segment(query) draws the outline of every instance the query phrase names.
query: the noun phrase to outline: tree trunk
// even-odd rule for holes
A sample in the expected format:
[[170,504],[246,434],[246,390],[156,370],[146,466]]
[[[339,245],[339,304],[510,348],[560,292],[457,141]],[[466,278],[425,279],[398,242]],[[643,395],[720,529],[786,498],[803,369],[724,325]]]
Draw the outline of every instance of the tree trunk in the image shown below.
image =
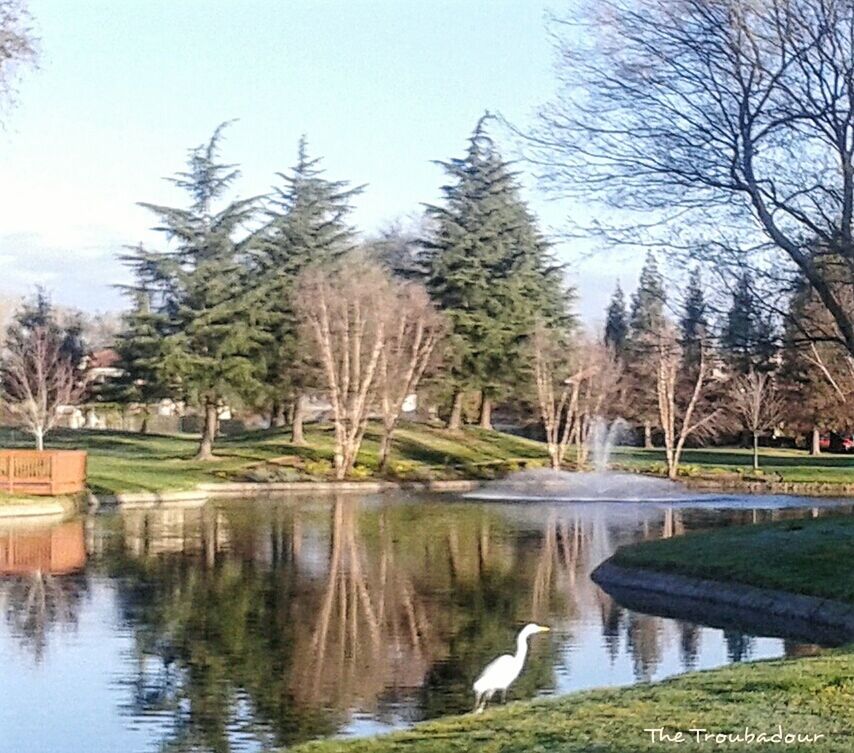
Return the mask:
[[652,430],[651,423],[647,420],[644,424],[644,449],[653,449],[654,446],[652,440]]
[[306,445],[306,441],[304,437],[304,423],[305,415],[304,396],[298,393],[294,402],[293,419],[291,437],[291,443],[295,445],[302,446]]
[[675,453],[668,453],[667,459],[668,471],[668,479],[675,481],[679,478],[678,477],[679,459]]
[[37,429],[35,433],[36,450],[40,451],[44,451],[44,433],[42,429]]
[[218,423],[218,415],[216,403],[206,403],[205,408],[204,422],[201,440],[195,459],[204,461],[213,459],[213,449]]
[[149,422],[150,412],[146,406],[143,412],[139,432],[141,434],[147,434],[149,430]]
[[447,429],[453,431],[459,431],[462,426],[463,398],[463,392],[459,390],[454,393],[451,413],[447,425]]
[[491,430],[493,429],[491,417],[492,413],[492,400],[486,395],[482,395],[479,425],[481,429]]
[[381,438],[378,457],[379,463],[379,468],[380,472],[384,472],[387,470],[392,440],[392,431],[389,429],[385,429]]
[[753,449],[753,469],[758,471],[760,467],[759,462],[759,437],[758,432],[753,431],[753,441],[752,445]]
[[270,428],[283,428],[286,424],[285,406],[280,400],[275,400],[271,408]]
[[811,435],[810,455],[817,456],[821,454],[820,435],[820,431],[818,427],[813,427]]

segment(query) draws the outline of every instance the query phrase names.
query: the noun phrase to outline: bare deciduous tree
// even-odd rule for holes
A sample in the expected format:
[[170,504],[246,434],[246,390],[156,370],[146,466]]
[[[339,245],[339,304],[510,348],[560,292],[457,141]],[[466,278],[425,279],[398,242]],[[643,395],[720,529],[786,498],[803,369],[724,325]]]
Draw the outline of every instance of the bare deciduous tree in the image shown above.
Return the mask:
[[571,440],[581,382],[581,373],[575,361],[569,359],[569,349],[559,334],[543,326],[538,326],[531,340],[534,380],[538,404],[543,424],[547,446],[552,468],[558,470],[562,465]]
[[367,425],[370,410],[377,397],[381,356],[389,340],[393,324],[395,299],[393,282],[378,265],[359,259],[347,258],[340,265],[309,269],[300,279],[296,306],[306,328],[306,333],[320,367],[332,407],[335,438],[334,463],[336,478],[342,479],[353,469]]
[[731,410],[741,426],[752,434],[753,466],[754,470],[759,470],[759,438],[762,433],[774,428],[781,420],[783,415],[783,402],[769,373],[752,371],[747,374],[738,376],[733,382],[731,397]]
[[619,217],[599,216],[599,224],[620,236],[628,224],[649,242],[677,245],[725,269],[750,265],[764,274],[766,281],[784,288],[796,277],[806,277],[837,327],[829,334],[854,354],[854,312],[847,310],[841,297],[854,281],[854,54],[854,4],[846,0],[590,0],[589,11],[557,23],[556,31],[568,30],[560,46],[562,90],[543,110],[529,143],[546,186],[558,194],[577,196],[620,212]]
[[396,285],[388,302],[394,309],[388,313],[391,323],[385,347],[381,351],[379,367],[379,399],[383,420],[383,432],[379,453],[379,468],[386,469],[393,434],[408,396],[414,394],[433,356],[435,349],[445,330],[444,320],[434,308],[425,289],[419,285],[411,283],[404,285]]
[[37,57],[36,42],[31,26],[31,18],[25,0],[0,0],[0,103],[14,103],[18,78],[21,67],[34,65]]
[[39,326],[25,337],[9,339],[3,359],[3,394],[9,410],[21,425],[35,437],[36,447],[39,451],[44,448],[44,437],[56,424],[61,406],[72,405],[82,397],[85,387],[70,358],[62,349],[62,340],[59,334],[49,327]]
[[704,398],[710,383],[710,373],[705,347],[700,346],[698,363],[691,374],[684,373],[682,350],[673,331],[663,333],[659,343],[657,357],[657,395],[661,425],[663,429],[668,478],[676,479],[685,444],[689,437],[700,437],[712,435],[718,427],[721,414],[721,408],[715,408]]
[[535,388],[552,468],[558,470],[564,462],[568,448],[575,443],[577,450],[577,464],[582,467],[586,462],[587,442],[595,417],[605,414],[607,398],[615,391],[620,367],[606,346],[596,343],[583,341],[570,344],[561,334],[540,325],[532,336],[531,345]]

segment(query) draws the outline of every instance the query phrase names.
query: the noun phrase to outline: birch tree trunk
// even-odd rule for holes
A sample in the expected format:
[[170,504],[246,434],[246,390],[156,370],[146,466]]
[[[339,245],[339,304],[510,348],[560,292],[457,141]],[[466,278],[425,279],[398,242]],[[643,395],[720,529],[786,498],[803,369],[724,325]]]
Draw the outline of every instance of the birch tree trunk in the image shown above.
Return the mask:
[[753,469],[756,471],[760,470],[759,459],[759,434],[755,430],[752,434],[753,465]]

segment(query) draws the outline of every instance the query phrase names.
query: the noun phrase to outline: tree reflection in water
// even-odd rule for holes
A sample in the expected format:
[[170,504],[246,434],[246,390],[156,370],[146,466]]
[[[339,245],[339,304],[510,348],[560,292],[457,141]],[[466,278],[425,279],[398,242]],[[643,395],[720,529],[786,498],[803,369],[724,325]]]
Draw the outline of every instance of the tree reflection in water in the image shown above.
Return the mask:
[[[702,633],[696,626],[625,611],[589,580],[589,572],[623,542],[679,534],[690,527],[681,510],[648,510],[615,520],[601,507],[532,508],[523,514],[495,505],[341,496],[319,501],[236,503],[193,510],[126,511],[122,516],[102,518],[94,542],[98,566],[116,583],[123,620],[134,629],[135,651],[125,682],[126,714],[136,719],[156,717],[167,731],[162,750],[236,751],[247,740],[280,746],[345,730],[356,715],[391,724],[470,709],[470,681],[488,660],[511,647],[517,625],[533,620],[553,625],[555,641],[537,643],[512,695],[523,698],[556,689],[560,675],[575,677],[571,647],[582,644],[581,631],[595,629],[612,664],[627,653],[636,679],[652,679],[668,652],[686,669],[697,665]],[[750,657],[751,641],[736,633],[725,636],[732,660]]]
[[11,526],[0,529],[0,609],[12,633],[31,654],[38,664],[43,660],[48,644],[51,631],[58,628],[74,628],[77,624],[80,603],[87,590],[86,578],[82,573],[86,560],[83,522],[78,520],[55,525]]

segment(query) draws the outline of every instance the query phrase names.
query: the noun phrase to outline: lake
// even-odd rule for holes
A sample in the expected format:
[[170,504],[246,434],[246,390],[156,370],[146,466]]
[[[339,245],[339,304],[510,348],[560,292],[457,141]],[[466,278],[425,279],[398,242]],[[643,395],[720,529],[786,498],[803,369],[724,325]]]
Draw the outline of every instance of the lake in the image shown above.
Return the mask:
[[375,734],[438,716],[472,709],[471,681],[491,658],[513,649],[516,630],[530,620],[552,626],[551,634],[533,637],[528,664],[509,696],[514,699],[563,694],[587,688],[622,685],[735,662],[816,652],[820,647],[794,638],[754,635],[749,627],[714,628],[693,622],[656,617],[622,608],[590,581],[590,572],[622,544],[707,528],[853,511],[851,505],[772,497],[703,504],[565,503],[560,504],[480,502],[446,496],[401,493],[369,496],[297,496],[288,499],[210,503],[201,508],[165,508],[103,514],[56,523],[0,523],[0,688],[0,750],[13,752],[90,753],[93,749],[145,753],[157,751],[262,751],[318,737]]

